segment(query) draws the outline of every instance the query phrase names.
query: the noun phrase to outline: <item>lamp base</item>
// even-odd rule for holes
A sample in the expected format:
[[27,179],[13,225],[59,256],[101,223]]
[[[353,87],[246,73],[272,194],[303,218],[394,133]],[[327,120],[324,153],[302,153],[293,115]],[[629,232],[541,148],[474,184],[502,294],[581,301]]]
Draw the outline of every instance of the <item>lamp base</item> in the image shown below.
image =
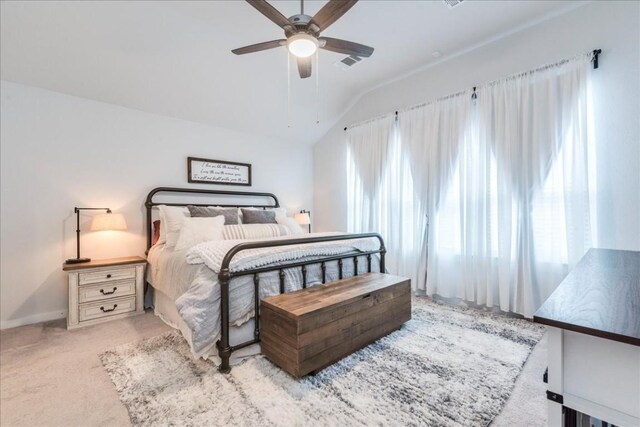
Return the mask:
[[71,259],[67,259],[65,262],[65,264],[74,264],[90,262],[92,260],[89,258],[75,258]]

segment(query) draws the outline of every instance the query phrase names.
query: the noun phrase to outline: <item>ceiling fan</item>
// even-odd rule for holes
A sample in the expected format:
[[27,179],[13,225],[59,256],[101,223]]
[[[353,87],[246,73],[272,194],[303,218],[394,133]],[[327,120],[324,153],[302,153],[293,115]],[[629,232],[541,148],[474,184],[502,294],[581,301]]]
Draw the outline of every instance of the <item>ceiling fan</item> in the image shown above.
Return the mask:
[[356,4],[358,0],[329,0],[313,17],[304,14],[304,0],[301,0],[301,13],[287,18],[265,0],[245,0],[261,13],[284,30],[286,39],[275,40],[247,46],[232,50],[234,54],[239,55],[261,51],[284,46],[296,57],[299,74],[302,79],[311,77],[312,65],[312,56],[318,48],[343,54],[361,57],[369,57],[373,54],[374,48],[357,43],[339,39],[321,36],[320,33],[340,18],[351,8]]

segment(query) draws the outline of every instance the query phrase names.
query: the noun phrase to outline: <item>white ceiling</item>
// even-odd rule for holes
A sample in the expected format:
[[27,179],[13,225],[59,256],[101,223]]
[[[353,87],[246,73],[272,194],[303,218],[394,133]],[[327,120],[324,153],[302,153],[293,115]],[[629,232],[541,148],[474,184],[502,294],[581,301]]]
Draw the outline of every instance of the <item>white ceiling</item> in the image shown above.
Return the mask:
[[[291,127],[288,127],[286,52],[284,48],[241,56],[232,55],[230,49],[283,37],[282,30],[243,1],[137,1],[1,2],[0,71],[2,79],[159,114],[297,142],[313,143],[323,135],[357,97],[369,88],[436,61],[432,54],[436,50],[442,52],[443,58],[504,33],[572,7],[572,1],[466,1],[451,11],[442,1],[361,1],[342,18],[325,31],[324,35],[363,43],[377,48],[372,57],[346,72],[331,65],[345,55],[320,51],[320,123],[316,124],[315,74],[310,79],[299,80],[294,63],[291,68]],[[272,1],[273,5],[287,17],[300,12],[298,1]],[[312,15],[326,2],[305,1],[305,13]]]

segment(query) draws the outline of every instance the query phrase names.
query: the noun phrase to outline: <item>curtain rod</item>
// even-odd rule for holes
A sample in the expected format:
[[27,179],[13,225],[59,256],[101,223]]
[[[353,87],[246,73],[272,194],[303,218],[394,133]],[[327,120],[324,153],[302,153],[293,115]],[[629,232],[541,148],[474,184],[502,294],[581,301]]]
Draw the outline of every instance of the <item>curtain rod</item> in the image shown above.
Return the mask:
[[[593,69],[599,69],[599,56],[603,51],[600,49],[594,49],[592,52]],[[471,96],[472,101],[477,99],[476,86],[473,87],[473,92]],[[549,68],[549,64],[548,66],[544,66],[534,70],[519,74],[524,74],[529,73],[533,71],[537,71],[541,69]],[[568,60],[564,60],[559,62],[551,65],[560,65]],[[363,122],[358,123],[354,125],[351,125],[352,127],[356,125],[362,124],[368,121],[375,120],[371,119]],[[398,117],[398,111],[395,111],[395,116]],[[344,131],[347,131],[348,127],[344,126]],[[417,106],[423,106],[428,103],[424,103]],[[449,96],[442,98],[445,99],[449,97]],[[414,108],[413,106],[409,108]],[[460,93],[453,95],[454,96]]]
[[[360,126],[361,125],[369,123],[374,121],[381,120],[388,117],[392,113],[390,113],[382,115],[373,117],[356,123],[350,125],[350,127]],[[395,111],[394,113],[395,115],[396,120],[397,119],[398,111]],[[344,127],[344,131],[346,131],[348,127]]]

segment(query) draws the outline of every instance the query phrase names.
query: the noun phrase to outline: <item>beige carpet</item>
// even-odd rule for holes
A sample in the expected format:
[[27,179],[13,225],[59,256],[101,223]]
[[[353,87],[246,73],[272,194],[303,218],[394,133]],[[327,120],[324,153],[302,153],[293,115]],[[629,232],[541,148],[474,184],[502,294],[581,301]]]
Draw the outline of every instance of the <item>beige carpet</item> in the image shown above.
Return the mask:
[[[0,426],[46,426],[77,425],[94,426],[129,425],[128,415],[98,357],[104,351],[118,345],[137,341],[171,330],[152,314],[148,313],[142,316],[121,320],[74,331],[66,331],[64,320],[6,330],[0,333]],[[532,353],[507,404],[492,426],[541,426],[546,424],[546,402],[544,396],[545,387],[541,380],[546,358],[546,345],[544,339]]]
[[15,328],[3,331],[0,336],[0,426],[125,426],[129,424],[128,415],[97,355],[117,344],[133,342],[172,330],[153,314],[147,314],[72,331],[66,331],[66,320]]

